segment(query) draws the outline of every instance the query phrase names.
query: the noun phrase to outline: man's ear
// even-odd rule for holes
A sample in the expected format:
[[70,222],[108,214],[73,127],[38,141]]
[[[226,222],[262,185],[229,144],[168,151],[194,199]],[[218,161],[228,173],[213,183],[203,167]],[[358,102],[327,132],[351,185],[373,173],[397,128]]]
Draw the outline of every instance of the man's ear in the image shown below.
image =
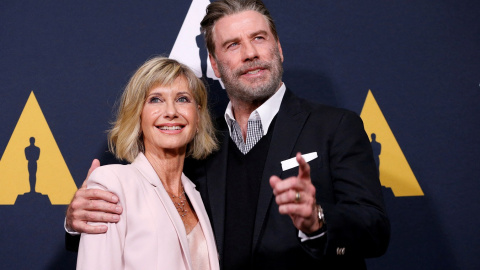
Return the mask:
[[278,48],[282,63],[283,63],[284,60],[282,48],[279,40],[278,39],[277,44]]
[[209,52],[209,57],[211,64],[213,70],[216,76],[216,77],[220,78],[220,73],[218,69],[217,63],[215,57],[211,54]]

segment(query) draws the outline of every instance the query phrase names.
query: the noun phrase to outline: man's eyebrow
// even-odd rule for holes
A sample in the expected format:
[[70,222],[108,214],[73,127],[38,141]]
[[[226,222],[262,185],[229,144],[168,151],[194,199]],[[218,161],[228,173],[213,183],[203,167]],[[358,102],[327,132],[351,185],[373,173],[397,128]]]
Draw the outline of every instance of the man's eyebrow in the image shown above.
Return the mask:
[[[251,38],[260,35],[268,36],[268,32],[265,30],[259,30],[249,34],[250,39]],[[222,47],[225,47],[227,44],[240,41],[238,37],[233,37],[235,38],[228,39],[222,43]]]
[[268,35],[267,31],[263,30],[259,30],[259,31],[254,32],[249,35],[250,37],[254,37],[260,35],[266,35],[264,36]]

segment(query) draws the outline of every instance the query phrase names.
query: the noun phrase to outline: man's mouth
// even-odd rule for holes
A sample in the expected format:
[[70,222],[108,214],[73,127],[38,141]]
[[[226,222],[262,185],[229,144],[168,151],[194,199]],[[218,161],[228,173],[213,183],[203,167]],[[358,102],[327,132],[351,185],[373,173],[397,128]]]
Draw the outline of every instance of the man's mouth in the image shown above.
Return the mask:
[[260,69],[254,69],[256,70],[251,70],[245,73],[248,74],[256,74],[260,72],[262,70]]

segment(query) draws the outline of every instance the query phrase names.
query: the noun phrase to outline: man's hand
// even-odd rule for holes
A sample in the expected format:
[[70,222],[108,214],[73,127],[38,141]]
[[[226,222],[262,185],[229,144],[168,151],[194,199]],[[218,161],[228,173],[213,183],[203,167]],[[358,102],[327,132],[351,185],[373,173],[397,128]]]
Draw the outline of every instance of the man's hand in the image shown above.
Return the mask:
[[119,216],[122,212],[122,208],[116,204],[119,198],[110,192],[97,189],[86,189],[86,181],[93,170],[100,166],[100,163],[96,158],[92,163],[87,176],[81,188],[77,190],[67,210],[66,217],[66,227],[71,230],[81,233],[99,234],[107,232],[107,226],[103,225],[97,226],[88,225],[87,222],[111,222],[115,223],[119,221]]
[[316,191],[311,181],[309,164],[304,160],[300,153],[297,152],[296,159],[299,164],[299,171],[298,176],[289,178],[282,180],[276,176],[272,176],[270,179],[270,184],[276,198],[276,202],[279,206],[279,212],[290,216],[293,222],[295,227],[304,233],[310,234],[320,229],[324,225],[320,223],[317,215],[315,195]]

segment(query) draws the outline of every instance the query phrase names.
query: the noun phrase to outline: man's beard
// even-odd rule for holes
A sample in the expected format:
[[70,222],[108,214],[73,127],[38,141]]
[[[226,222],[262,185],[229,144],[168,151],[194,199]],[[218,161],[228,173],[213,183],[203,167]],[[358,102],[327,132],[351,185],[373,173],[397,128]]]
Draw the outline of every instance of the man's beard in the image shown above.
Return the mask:
[[[262,61],[257,59],[247,63],[235,70],[228,70],[219,60],[217,63],[221,77],[230,100],[235,100],[247,103],[263,102],[272,96],[278,89],[280,85],[283,73],[283,68],[280,53],[276,46],[271,52],[274,56],[271,62]],[[244,83],[240,80],[241,75],[247,70],[255,67],[270,71],[270,75],[269,79],[259,78],[252,80],[250,84]]]

